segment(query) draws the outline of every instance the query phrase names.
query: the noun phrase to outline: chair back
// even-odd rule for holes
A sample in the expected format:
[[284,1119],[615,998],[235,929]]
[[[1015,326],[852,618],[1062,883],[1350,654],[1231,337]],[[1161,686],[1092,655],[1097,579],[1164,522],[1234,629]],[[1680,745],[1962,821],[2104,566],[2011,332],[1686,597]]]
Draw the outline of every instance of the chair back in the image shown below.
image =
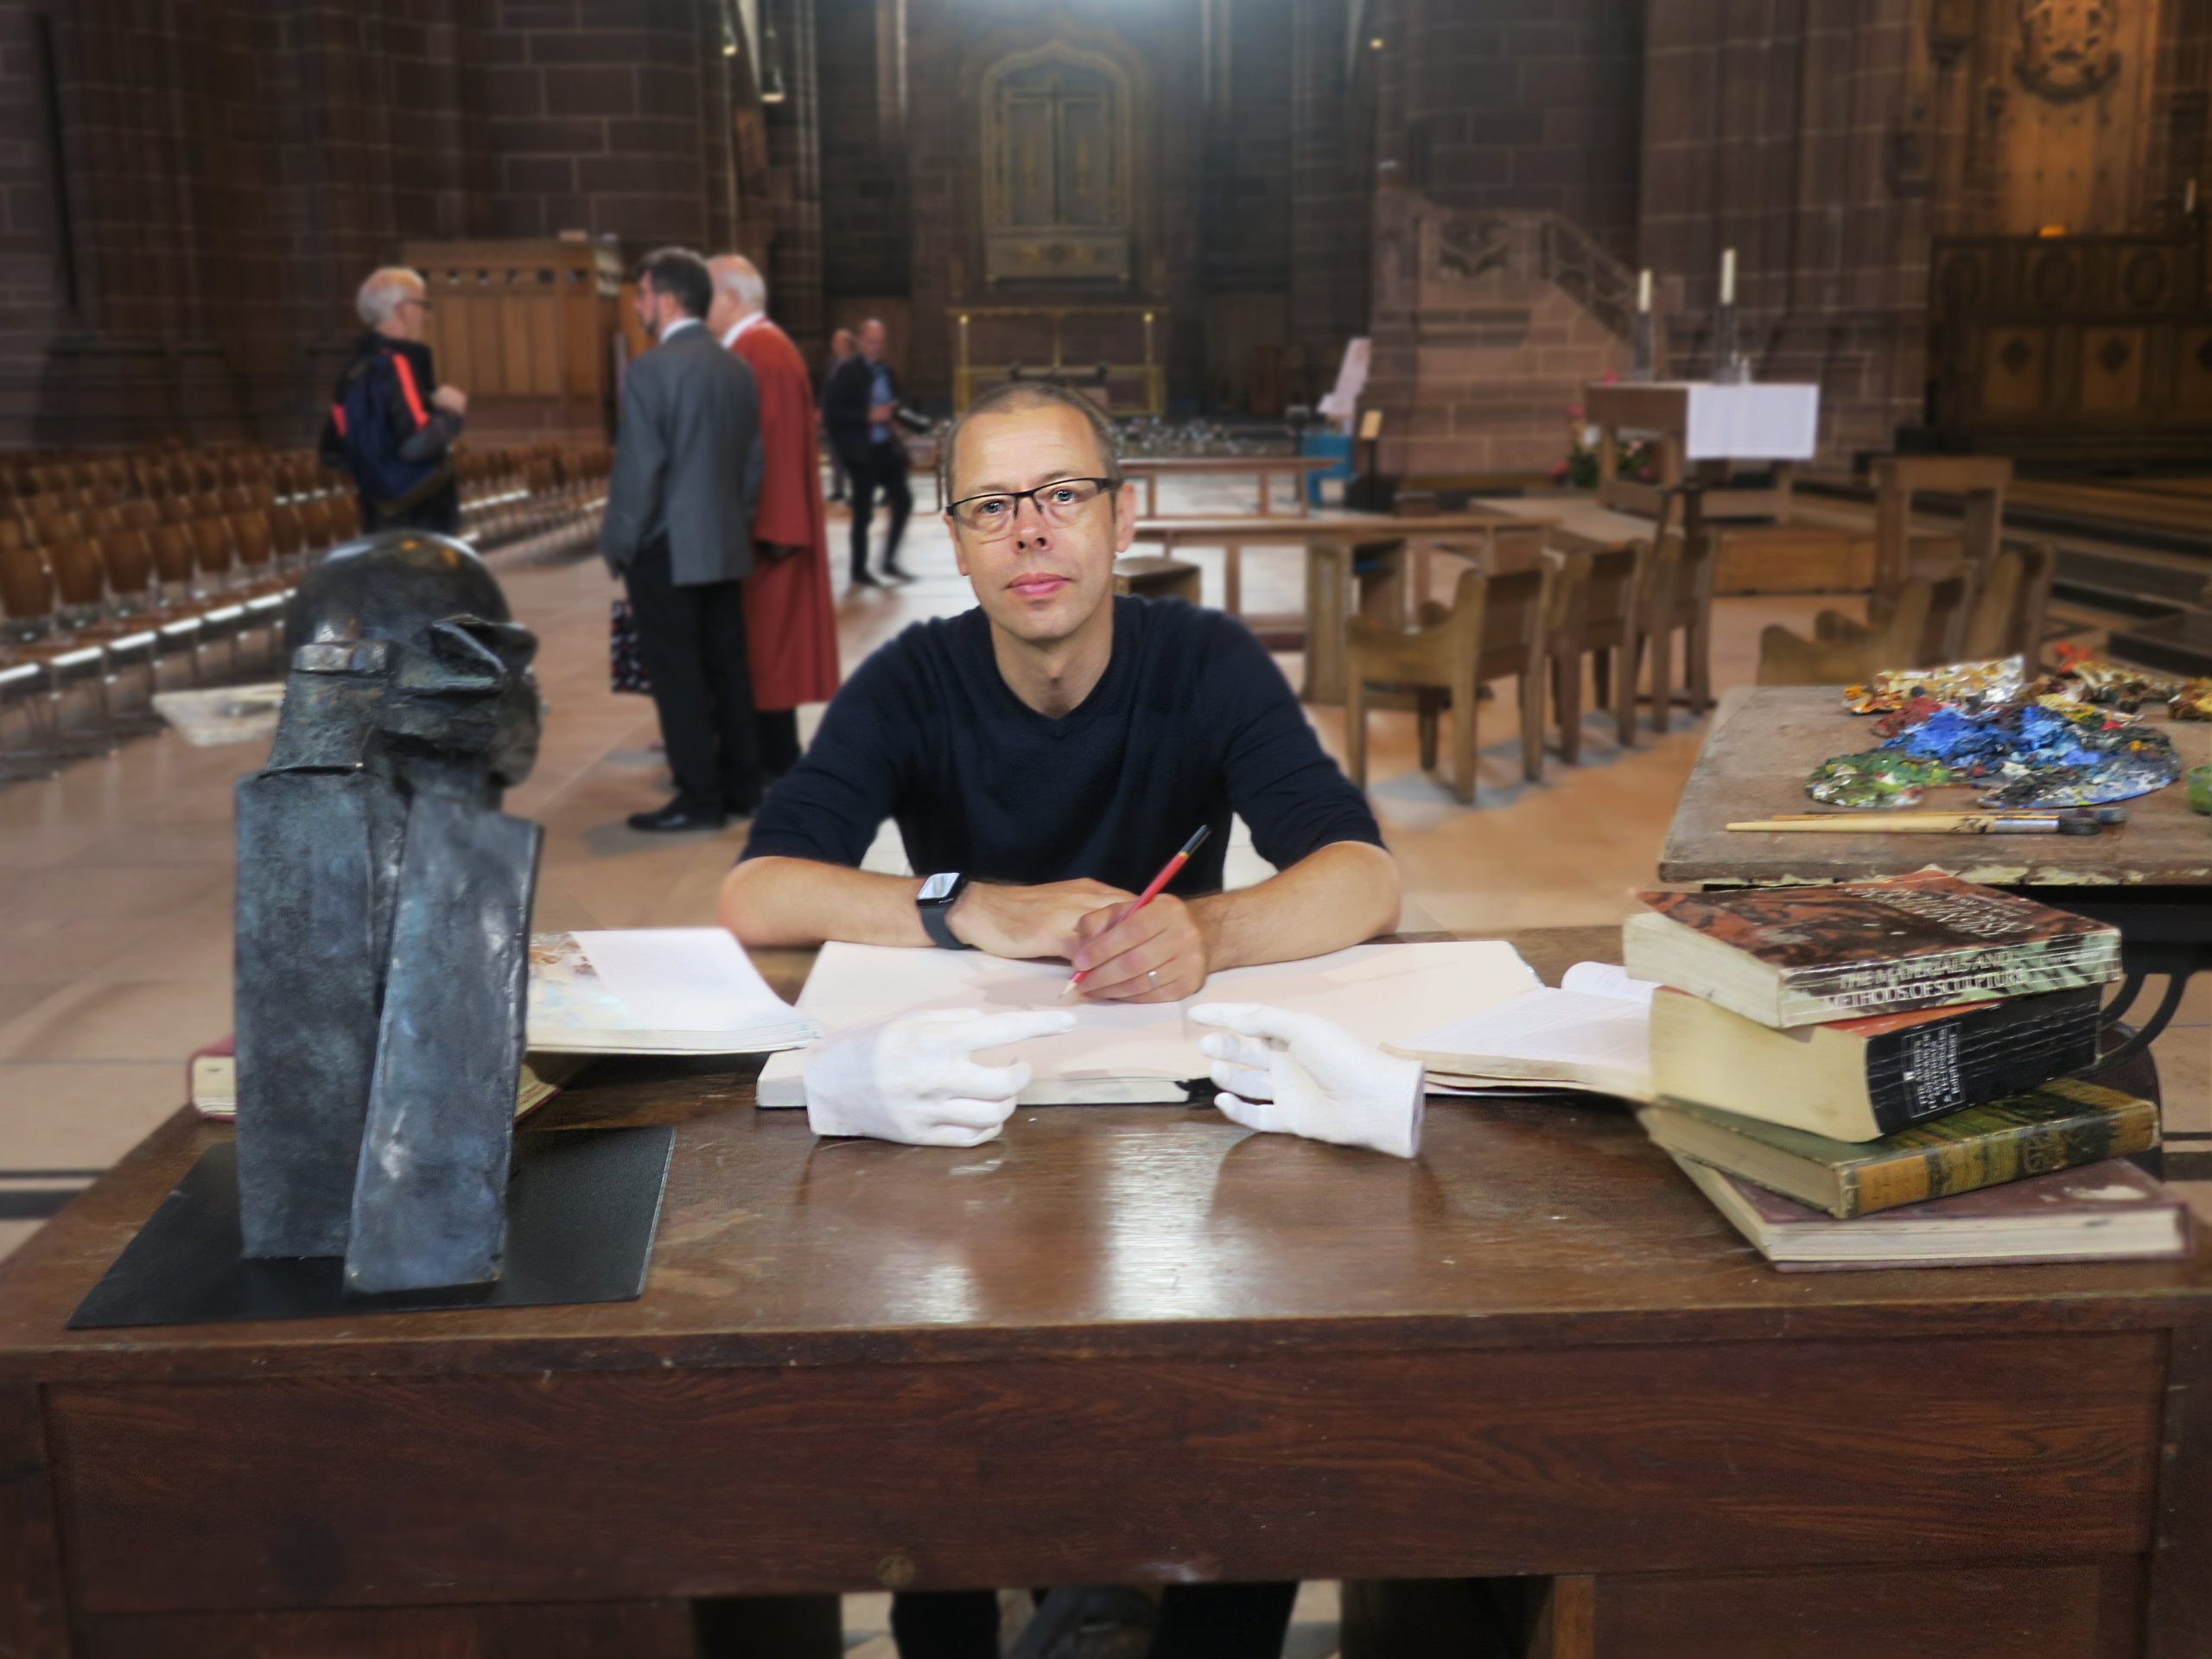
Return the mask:
[[264,573],[271,562],[273,551],[270,525],[264,513],[257,511],[232,515],[230,521],[232,540],[239,562],[249,572]]
[[1966,628],[1975,594],[1976,581],[1972,569],[1961,569],[1939,580],[1921,583],[1929,592],[1929,608],[1922,635],[1913,649],[1913,659],[1893,665],[1913,668],[1929,667],[1961,660]]
[[71,612],[94,614],[105,611],[108,601],[106,570],[99,544],[86,537],[55,544],[50,550],[50,562],[61,605]]
[[20,637],[51,626],[55,610],[55,588],[52,570],[43,550],[30,545],[0,549],[0,616],[18,626],[10,631]]
[[219,578],[226,576],[232,569],[236,556],[229,520],[217,515],[194,519],[188,527],[197,569],[204,576]]
[[2020,553],[2007,550],[1999,554],[1978,588],[1964,620],[1960,644],[1960,659],[1980,660],[2008,656],[2019,648],[2013,639],[2018,627],[2021,589],[2024,573],[2024,559]]
[[194,591],[196,581],[196,559],[192,537],[185,525],[163,522],[146,533],[158,579],[164,589],[174,588],[181,596]]
[[156,588],[156,567],[148,532],[138,528],[113,531],[101,538],[101,550],[105,563],[110,591],[115,598],[134,605],[148,601]]
[[1836,639],[1805,639],[1781,625],[1770,625],[1762,632],[1757,683],[1763,686],[1839,686],[1865,682],[1885,669],[1932,666],[1936,664],[1910,660],[1920,654],[1931,607],[1930,583],[1913,579],[1898,589],[1885,626]]
[[274,504],[265,513],[272,549],[278,559],[290,559],[301,552],[306,543],[306,533],[300,509],[288,501]]
[[1479,677],[1485,679],[1523,672],[1555,624],[1553,602],[1563,561],[1557,553],[1542,553],[1536,566],[1488,575],[1488,594],[1480,646]]

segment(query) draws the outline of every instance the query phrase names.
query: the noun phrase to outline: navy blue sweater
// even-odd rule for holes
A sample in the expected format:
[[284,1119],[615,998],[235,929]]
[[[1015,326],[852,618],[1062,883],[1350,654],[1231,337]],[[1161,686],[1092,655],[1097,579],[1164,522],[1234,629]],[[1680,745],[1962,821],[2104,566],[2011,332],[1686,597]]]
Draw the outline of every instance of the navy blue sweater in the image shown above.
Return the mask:
[[1214,832],[1168,889],[1185,896],[1220,890],[1231,812],[1246,819],[1260,855],[1281,869],[1335,842],[1382,842],[1366,800],[1320,748],[1281,672],[1247,629],[1227,615],[1171,601],[1116,598],[1112,659],[1096,687],[1078,708],[1057,719],[1033,711],[1005,684],[994,659],[987,617],[980,609],[912,626],[867,658],[832,702],[810,748],[760,808],[744,856],[785,855],[856,867],[886,817],[897,822],[914,873],[961,872],[982,880],[1027,885],[1088,877],[1138,892],[1202,822]]

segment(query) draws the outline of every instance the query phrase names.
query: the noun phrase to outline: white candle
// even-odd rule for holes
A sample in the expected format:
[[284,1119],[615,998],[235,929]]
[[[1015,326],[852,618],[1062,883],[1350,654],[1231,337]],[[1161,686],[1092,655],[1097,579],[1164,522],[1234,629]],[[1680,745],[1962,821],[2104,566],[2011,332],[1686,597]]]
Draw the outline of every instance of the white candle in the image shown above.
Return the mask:
[[1653,283],[1653,272],[1647,267],[1639,273],[1637,308],[1639,315],[1649,315],[1652,308]]
[[1721,270],[1719,302],[1724,305],[1733,304],[1735,297],[1736,251],[1732,247],[1724,251]]

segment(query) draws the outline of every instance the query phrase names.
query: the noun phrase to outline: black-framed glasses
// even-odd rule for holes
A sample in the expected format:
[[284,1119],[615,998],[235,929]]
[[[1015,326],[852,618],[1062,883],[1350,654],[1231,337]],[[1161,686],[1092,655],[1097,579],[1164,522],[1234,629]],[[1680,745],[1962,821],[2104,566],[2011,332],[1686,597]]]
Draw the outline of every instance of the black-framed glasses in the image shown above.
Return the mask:
[[1119,481],[1106,478],[1071,478],[1052,481],[1031,490],[979,494],[952,502],[946,510],[959,525],[987,539],[1010,534],[1015,524],[1020,502],[1028,500],[1044,523],[1058,526],[1072,523],[1094,499],[1116,487]]

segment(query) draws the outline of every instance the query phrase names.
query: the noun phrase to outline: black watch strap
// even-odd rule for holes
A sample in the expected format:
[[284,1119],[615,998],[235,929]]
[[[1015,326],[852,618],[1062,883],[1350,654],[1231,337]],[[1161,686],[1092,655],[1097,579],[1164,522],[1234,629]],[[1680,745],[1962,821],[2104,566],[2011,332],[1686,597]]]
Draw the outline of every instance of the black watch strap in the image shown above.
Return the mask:
[[[965,950],[974,948],[955,936],[949,924],[949,912],[968,884],[965,875],[951,878],[949,890],[917,899],[918,911],[925,931],[934,945],[945,950]],[[941,883],[944,878],[933,877],[925,886],[925,893],[928,893],[929,887]]]

